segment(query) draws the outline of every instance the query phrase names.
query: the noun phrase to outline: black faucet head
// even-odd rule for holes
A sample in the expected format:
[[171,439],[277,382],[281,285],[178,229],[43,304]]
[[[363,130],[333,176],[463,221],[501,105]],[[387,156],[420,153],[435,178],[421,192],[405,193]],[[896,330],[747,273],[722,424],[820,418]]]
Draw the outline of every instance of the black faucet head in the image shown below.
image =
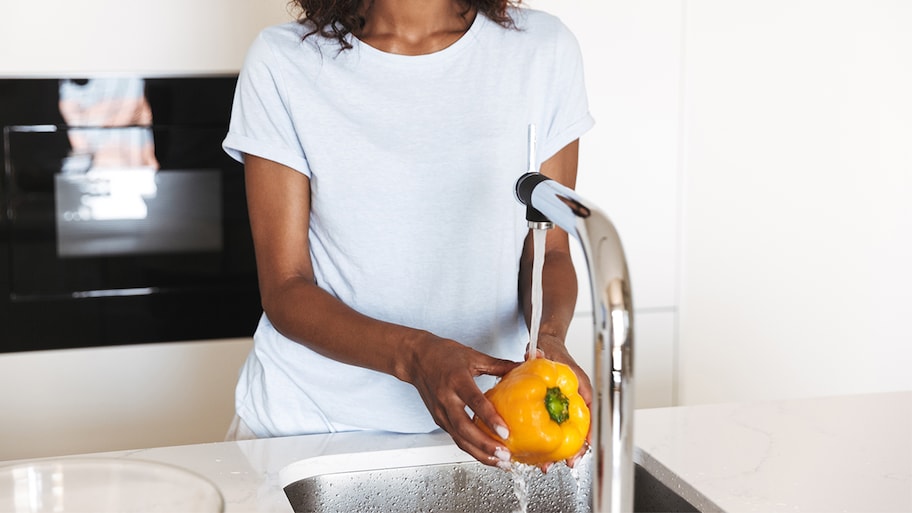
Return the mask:
[[529,223],[550,223],[551,221],[542,213],[532,206],[532,193],[535,187],[544,181],[551,180],[547,176],[533,172],[529,172],[522,175],[516,182],[514,192],[518,201],[526,206],[526,218]]

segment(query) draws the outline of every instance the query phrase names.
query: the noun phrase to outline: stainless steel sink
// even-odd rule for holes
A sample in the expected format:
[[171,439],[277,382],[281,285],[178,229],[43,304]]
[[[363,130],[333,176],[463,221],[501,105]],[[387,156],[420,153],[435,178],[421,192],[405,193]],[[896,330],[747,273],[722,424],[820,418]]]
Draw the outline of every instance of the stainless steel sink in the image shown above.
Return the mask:
[[[556,464],[546,475],[533,468],[510,472],[483,465],[457,453],[451,453],[451,457],[433,457],[432,453],[416,454],[413,448],[410,453],[377,452],[365,457],[321,457],[296,463],[283,471],[284,490],[294,511],[312,513],[351,512],[434,512],[509,513],[525,511],[529,513],[590,513],[591,479],[591,458],[584,459],[576,470]],[[645,512],[696,512],[696,508],[640,466],[635,465],[634,510]],[[525,510],[520,503],[519,496],[528,498]],[[524,487],[528,494],[516,493]]]

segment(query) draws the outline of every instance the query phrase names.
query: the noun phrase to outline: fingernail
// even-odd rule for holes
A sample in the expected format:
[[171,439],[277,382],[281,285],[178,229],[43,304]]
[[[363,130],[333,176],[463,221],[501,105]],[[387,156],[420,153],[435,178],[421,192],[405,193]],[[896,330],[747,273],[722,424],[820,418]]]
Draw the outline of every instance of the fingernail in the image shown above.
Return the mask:
[[511,459],[511,453],[505,449],[501,448],[496,448],[494,456],[501,462],[505,462],[509,463]]
[[511,462],[507,461],[500,461],[495,465],[499,468],[503,470],[508,471],[512,470],[512,466]]
[[494,429],[499,437],[505,440],[509,437],[509,431],[506,427],[502,426],[498,426]]

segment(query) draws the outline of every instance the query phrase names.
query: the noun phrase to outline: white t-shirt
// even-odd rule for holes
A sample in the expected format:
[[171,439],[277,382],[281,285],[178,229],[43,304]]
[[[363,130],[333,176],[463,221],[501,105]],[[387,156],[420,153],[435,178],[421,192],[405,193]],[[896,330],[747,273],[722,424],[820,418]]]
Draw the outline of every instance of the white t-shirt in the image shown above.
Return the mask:
[[[594,123],[588,112],[580,52],[575,38],[555,16],[528,9],[511,10],[518,29],[507,29],[479,14],[467,33],[451,46],[429,55],[407,56],[384,53],[349,36],[353,48],[342,51],[336,41],[314,36],[301,40],[308,29],[294,22],[265,29],[252,45],[240,75],[224,150],[240,161],[245,152],[284,164],[311,178],[310,246],[318,285],[356,310],[371,317],[429,331],[497,357],[520,360],[528,337],[519,305],[517,279],[523,239],[527,231],[523,208],[513,197],[514,182],[528,169],[528,124],[537,125],[537,156],[540,163],[587,131]],[[242,370],[236,392],[237,413],[259,437],[365,429],[415,433],[437,429],[414,387],[391,376],[328,359],[278,334],[264,314],[255,334],[255,346]],[[301,303],[300,316],[321,316]],[[494,381],[479,380],[483,390]]]

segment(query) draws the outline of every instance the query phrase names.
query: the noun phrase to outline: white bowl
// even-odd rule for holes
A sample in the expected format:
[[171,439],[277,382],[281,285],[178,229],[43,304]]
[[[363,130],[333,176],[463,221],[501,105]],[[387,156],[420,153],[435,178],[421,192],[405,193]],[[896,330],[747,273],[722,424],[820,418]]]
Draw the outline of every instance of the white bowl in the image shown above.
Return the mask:
[[0,512],[21,513],[140,513],[157,512],[180,513],[220,513],[224,511],[224,500],[217,487],[208,479],[182,468],[161,463],[131,459],[74,457],[40,460],[0,467]]

